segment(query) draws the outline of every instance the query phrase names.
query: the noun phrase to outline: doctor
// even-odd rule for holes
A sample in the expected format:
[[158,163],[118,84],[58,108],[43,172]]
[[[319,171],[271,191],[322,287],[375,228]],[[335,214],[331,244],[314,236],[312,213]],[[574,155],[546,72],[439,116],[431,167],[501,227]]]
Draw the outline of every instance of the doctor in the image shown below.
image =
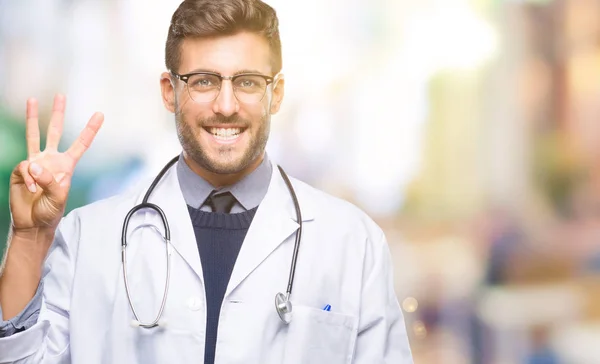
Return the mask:
[[78,139],[66,152],[56,151],[62,131],[65,97],[56,96],[44,151],[40,150],[37,103],[33,100],[27,101],[27,135],[28,158],[15,168],[10,183],[11,234],[0,281],[0,363],[154,363],[335,364],[412,363],[404,319],[394,292],[390,254],[384,233],[368,216],[352,205],[287,176],[265,153],[271,115],[278,112],[284,96],[281,49],[276,12],[260,0],[185,0],[173,15],[166,44],[166,68],[160,81],[164,106],[174,114],[182,150],[153,182],[145,183],[134,191],[78,208],[63,218],[73,169],[103,124],[103,114],[94,114]]

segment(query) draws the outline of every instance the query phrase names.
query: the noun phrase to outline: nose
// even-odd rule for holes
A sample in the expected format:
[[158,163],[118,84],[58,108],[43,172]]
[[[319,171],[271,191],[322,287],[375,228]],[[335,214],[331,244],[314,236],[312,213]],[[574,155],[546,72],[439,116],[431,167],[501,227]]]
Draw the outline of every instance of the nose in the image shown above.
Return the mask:
[[220,114],[224,116],[230,116],[238,112],[239,105],[234,93],[231,81],[228,80],[224,80],[221,85],[220,93],[217,98],[213,103],[213,112],[216,114]]

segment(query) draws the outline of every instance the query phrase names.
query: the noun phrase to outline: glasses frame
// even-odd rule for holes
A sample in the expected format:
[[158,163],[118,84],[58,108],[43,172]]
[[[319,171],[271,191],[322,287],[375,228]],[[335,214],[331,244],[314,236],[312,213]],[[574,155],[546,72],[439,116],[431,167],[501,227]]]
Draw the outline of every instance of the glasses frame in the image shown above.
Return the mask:
[[210,75],[218,77],[221,81],[221,86],[224,80],[229,80],[233,83],[236,78],[246,76],[257,76],[263,78],[266,82],[266,86],[262,96],[258,101],[250,103],[244,102],[240,100],[235,91],[235,87],[233,87],[233,93],[235,97],[239,102],[247,104],[259,103],[263,100],[267,90],[268,86],[275,81],[275,77],[265,75],[258,73],[243,73],[230,76],[225,76],[215,72],[203,71],[198,71],[185,74],[179,74],[175,72],[171,71],[172,75],[186,84],[186,88],[189,96],[194,102],[199,103],[208,103],[212,102],[218,98],[221,91],[221,87],[218,88],[218,92],[214,98],[209,101],[199,102],[194,99],[191,94],[188,83],[190,77],[197,75]]

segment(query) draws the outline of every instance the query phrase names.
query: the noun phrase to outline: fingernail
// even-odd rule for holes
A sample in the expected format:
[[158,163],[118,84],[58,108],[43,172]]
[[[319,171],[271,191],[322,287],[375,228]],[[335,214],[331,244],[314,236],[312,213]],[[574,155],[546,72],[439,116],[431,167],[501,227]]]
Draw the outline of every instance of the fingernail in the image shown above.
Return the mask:
[[31,173],[35,176],[39,176],[41,174],[42,170],[41,166],[35,163],[32,163],[30,166]]
[[28,188],[32,193],[35,193],[37,190],[36,185],[37,184],[33,183],[29,185]]

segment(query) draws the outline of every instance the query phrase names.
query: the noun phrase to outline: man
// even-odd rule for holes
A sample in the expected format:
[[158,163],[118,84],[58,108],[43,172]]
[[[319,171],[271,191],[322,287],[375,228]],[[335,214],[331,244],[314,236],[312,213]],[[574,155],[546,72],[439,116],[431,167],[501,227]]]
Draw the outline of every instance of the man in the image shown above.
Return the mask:
[[[141,185],[137,190],[79,208],[62,218],[73,169],[103,124],[103,114],[94,114],[78,139],[64,154],[57,151],[65,106],[65,97],[56,96],[45,151],[40,151],[36,101],[27,101],[27,159],[15,168],[10,182],[11,233],[0,286],[0,301],[3,319],[0,342],[0,362],[31,363],[318,363],[412,363],[403,317],[394,293],[389,249],[381,229],[356,207],[314,189],[297,180],[288,178],[265,155],[271,115],[278,112],[284,96],[281,49],[276,11],[259,0],[185,0],[174,13],[166,42],[166,71],[160,81],[164,105],[175,117],[182,152],[154,183]],[[133,207],[145,201],[159,207],[137,209]],[[289,295],[288,274],[294,272],[293,289]],[[294,256],[298,264],[290,268]]]

